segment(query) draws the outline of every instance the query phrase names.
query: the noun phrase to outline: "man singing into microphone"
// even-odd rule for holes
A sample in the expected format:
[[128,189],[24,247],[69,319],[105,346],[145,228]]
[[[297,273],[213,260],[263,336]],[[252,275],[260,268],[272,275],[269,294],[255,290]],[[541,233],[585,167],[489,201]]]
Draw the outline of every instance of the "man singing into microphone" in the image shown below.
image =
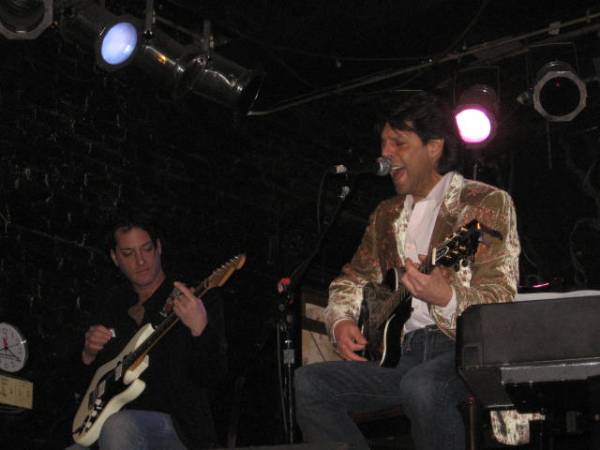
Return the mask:
[[[307,365],[296,372],[297,419],[306,442],[330,441],[351,443],[352,448],[368,449],[368,443],[351,418],[351,412],[365,412],[400,406],[411,422],[411,434],[418,450],[465,449],[464,425],[457,405],[468,397],[466,387],[457,374],[455,364],[455,343],[456,319],[469,305],[511,301],[517,292],[519,246],[513,202],[506,192],[482,183],[466,179],[457,172],[459,157],[450,113],[435,96],[420,92],[389,113],[381,125],[381,154],[391,161],[391,176],[397,195],[380,203],[371,216],[362,241],[353,258],[331,284],[325,319],[330,336],[343,360]],[[402,355],[396,368],[384,368],[373,362],[367,362],[356,353],[365,348],[366,340],[356,324],[366,283],[381,283],[390,269],[399,269],[401,285],[412,295],[412,312],[401,333]],[[481,245],[471,262],[457,271],[436,268],[427,275],[419,270],[419,264],[432,247],[437,247],[448,235],[473,219],[500,232],[505,239],[494,240],[489,246]]]

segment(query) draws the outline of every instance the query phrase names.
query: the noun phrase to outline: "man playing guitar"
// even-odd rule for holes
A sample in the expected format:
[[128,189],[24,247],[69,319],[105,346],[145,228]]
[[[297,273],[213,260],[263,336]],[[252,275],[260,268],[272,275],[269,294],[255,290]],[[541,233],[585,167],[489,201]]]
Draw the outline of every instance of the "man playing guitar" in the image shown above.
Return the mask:
[[[513,203],[508,193],[483,183],[467,179],[454,170],[460,168],[450,111],[433,95],[420,92],[389,112],[381,124],[381,155],[391,161],[390,173],[397,195],[380,203],[372,215],[362,241],[350,262],[343,267],[342,272],[330,285],[328,305],[324,314],[326,326],[342,360],[308,365],[297,370],[295,381],[298,422],[305,440],[311,442],[348,442],[353,449],[368,449],[368,443],[352,419],[352,412],[371,412],[399,405],[411,422],[411,432],[416,450],[461,450],[465,448],[464,425],[457,405],[467,397],[467,391],[455,368],[455,343],[456,319],[469,305],[511,301],[516,293],[520,249]],[[357,324],[366,285],[381,285],[390,269],[397,269],[401,289],[410,293],[412,313],[394,338],[401,344],[401,357],[395,367],[384,367],[367,361],[358,354],[369,344]],[[443,239],[470,223],[479,223],[498,233],[504,239],[494,239],[489,246],[480,246],[476,253],[456,264],[456,272],[435,266],[431,270],[422,270],[431,260],[422,260],[421,255],[433,255]]]
[[[140,376],[145,386],[140,394],[114,412],[100,411],[106,415],[99,431],[98,443],[100,450],[132,448],[164,449],[207,448],[215,445],[217,441],[209,405],[209,391],[226,371],[225,344],[222,305],[212,290],[201,300],[183,283],[173,281],[164,271],[162,265],[162,244],[154,227],[145,213],[132,212],[118,218],[110,231],[110,256],[125,278],[124,283],[114,287],[104,294],[85,337],[81,358],[85,371],[91,374],[121,351],[140,328],[149,323],[158,324],[172,312],[181,323],[174,326],[153,346],[147,367]],[[75,440],[85,435],[85,426],[73,431]],[[86,448],[76,444],[71,449]]]

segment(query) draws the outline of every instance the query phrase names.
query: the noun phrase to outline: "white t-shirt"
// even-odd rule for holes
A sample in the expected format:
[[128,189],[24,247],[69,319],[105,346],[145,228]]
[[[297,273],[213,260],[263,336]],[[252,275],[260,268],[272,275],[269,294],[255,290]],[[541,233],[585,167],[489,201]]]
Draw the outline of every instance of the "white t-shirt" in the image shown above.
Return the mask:
[[[431,237],[439,211],[454,173],[450,172],[444,175],[425,198],[415,203],[412,195],[407,195],[403,206],[411,212],[405,238],[405,256],[416,263],[421,263],[417,255],[428,255]],[[413,312],[403,327],[405,333],[416,330],[435,323],[429,312],[427,303],[413,296],[412,301]],[[456,297],[453,289],[452,299],[442,311],[445,316],[450,317],[456,308]]]

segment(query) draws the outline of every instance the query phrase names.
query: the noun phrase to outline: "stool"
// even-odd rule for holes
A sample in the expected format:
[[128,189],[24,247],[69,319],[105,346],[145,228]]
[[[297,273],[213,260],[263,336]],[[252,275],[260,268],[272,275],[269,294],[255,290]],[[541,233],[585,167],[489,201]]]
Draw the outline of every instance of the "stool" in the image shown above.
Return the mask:
[[410,435],[410,424],[409,420],[404,414],[400,406],[368,412],[359,412],[351,413],[351,416],[355,422],[367,439],[372,450],[377,450],[394,449],[403,450],[414,449]]

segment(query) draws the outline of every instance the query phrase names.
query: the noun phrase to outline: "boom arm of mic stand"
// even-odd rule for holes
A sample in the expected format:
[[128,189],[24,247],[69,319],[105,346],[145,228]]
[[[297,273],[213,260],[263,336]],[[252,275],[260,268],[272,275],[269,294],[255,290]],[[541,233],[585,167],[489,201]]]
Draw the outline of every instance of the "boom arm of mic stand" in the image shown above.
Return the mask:
[[282,339],[284,343],[283,352],[283,359],[278,355],[279,360],[283,362],[285,378],[280,389],[282,396],[287,394],[287,405],[283,402],[284,426],[287,428],[288,443],[293,444],[295,440],[295,419],[293,377],[296,364],[296,347],[295,338],[297,334],[296,325],[298,321],[294,316],[293,308],[295,304],[295,294],[306,272],[321,249],[325,238],[340,212],[343,204],[351,190],[349,186],[344,185],[338,198],[340,199],[328,224],[321,232],[314,249],[309,255],[292,273],[289,277],[282,278],[277,285],[279,295],[278,346]]

